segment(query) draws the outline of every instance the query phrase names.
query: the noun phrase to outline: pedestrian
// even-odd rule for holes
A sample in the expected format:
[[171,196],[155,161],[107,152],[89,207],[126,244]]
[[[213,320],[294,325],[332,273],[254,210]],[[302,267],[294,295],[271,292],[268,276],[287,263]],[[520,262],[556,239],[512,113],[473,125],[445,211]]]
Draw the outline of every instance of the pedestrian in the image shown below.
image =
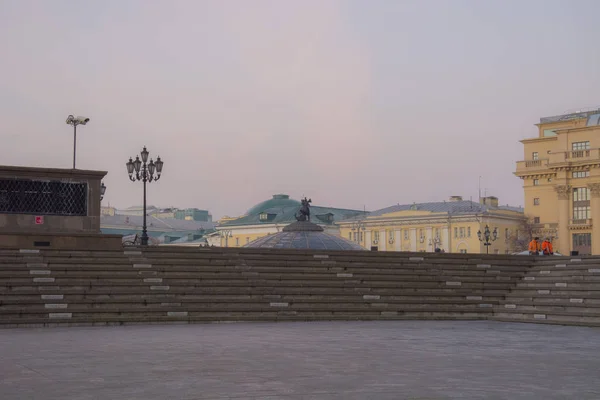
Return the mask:
[[547,238],[546,237],[541,246],[542,253],[545,255],[553,255],[553,247],[551,241]]
[[529,244],[529,255],[539,255],[539,254],[541,247],[539,241],[539,237],[534,237],[534,238]]

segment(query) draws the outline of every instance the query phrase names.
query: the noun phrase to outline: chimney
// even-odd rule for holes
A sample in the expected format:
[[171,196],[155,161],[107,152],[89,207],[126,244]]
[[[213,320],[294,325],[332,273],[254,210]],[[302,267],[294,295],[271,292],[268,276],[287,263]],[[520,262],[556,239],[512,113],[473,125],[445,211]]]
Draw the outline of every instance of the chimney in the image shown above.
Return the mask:
[[456,202],[461,201],[463,200],[462,196],[450,196],[449,201],[452,202]]
[[480,198],[480,204],[482,204],[491,207],[498,207],[499,203],[498,198],[494,196],[488,196]]

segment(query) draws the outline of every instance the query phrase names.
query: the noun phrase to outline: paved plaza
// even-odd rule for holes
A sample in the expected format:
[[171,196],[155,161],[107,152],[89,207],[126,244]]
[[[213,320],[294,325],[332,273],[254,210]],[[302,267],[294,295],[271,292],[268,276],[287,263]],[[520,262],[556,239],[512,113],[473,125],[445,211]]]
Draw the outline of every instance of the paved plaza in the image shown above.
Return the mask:
[[464,322],[427,321],[381,322],[249,323],[197,325],[162,325],[110,327],[26,329],[0,329],[0,399],[78,399],[266,399],[386,400],[409,399],[600,399],[600,329],[481,321]]

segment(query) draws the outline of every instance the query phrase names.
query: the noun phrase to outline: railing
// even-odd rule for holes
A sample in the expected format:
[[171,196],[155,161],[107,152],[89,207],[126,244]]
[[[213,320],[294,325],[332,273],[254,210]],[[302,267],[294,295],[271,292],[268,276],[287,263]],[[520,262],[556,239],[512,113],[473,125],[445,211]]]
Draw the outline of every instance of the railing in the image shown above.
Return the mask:
[[547,168],[549,159],[544,159],[532,160],[518,161],[517,164],[517,171],[527,171]]
[[588,219],[570,219],[568,224],[572,227],[582,228],[585,227],[591,227],[592,225],[592,219],[590,218]]
[[600,160],[600,149],[596,148],[594,149],[574,150],[562,152],[550,153],[550,157],[549,164],[560,163],[571,163],[591,161]]

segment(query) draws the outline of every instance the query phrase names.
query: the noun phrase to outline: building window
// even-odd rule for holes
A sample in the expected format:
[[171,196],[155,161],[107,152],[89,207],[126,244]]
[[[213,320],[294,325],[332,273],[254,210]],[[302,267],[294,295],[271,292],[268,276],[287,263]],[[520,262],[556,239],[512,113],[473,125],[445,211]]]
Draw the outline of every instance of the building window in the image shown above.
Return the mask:
[[577,221],[583,221],[589,219],[590,219],[590,207],[588,206],[577,206],[573,208],[573,219]]
[[534,217],[533,219],[533,223],[536,224],[540,224],[540,217]]
[[591,252],[591,233],[584,233],[580,234],[572,234],[573,242],[573,249],[581,252],[579,253],[586,253]]
[[404,231],[404,238],[405,240],[409,240],[409,232],[406,228]]
[[580,142],[573,142],[572,145],[572,150],[574,151],[589,150],[590,148],[590,142],[588,141],[582,141]]
[[464,238],[465,236],[465,229],[464,227],[460,227],[459,230],[459,236],[460,238]]
[[534,198],[533,200],[533,204],[537,206],[538,205],[540,204],[540,199],[538,198]]
[[573,201],[574,203],[578,202],[582,202],[584,201],[589,202],[590,200],[590,189],[588,188],[574,188],[573,191]]
[[349,232],[348,235],[348,240],[352,241],[352,232]]
[[454,238],[458,238],[458,229],[456,226],[454,229]]
[[246,243],[247,245],[250,241],[250,238],[248,237],[246,237]]
[[533,186],[538,186],[539,184],[539,179],[534,179],[533,182]]
[[532,155],[532,160],[534,160],[534,161],[539,159],[539,153],[537,152],[533,152]]
[[460,248],[459,253],[464,254],[468,253],[467,252],[467,250],[465,249],[461,249]]
[[505,239],[508,239],[510,237],[510,233],[508,228],[505,228]]
[[259,214],[259,220],[262,221],[266,221],[268,218],[268,214],[264,212],[263,212]]
[[435,236],[438,240],[440,237],[440,230],[441,229],[437,228],[435,230]]
[[239,238],[236,238],[236,246],[239,246]]
[[572,178],[585,178],[589,177],[589,171],[573,171],[572,174]]
[[375,231],[374,234],[374,241],[378,242],[379,240],[379,231]]
[[389,238],[390,242],[393,242],[394,240],[394,232],[395,231],[391,230],[387,233],[389,234]]
[[467,227],[467,237],[469,237],[470,239],[471,235],[471,227]]

